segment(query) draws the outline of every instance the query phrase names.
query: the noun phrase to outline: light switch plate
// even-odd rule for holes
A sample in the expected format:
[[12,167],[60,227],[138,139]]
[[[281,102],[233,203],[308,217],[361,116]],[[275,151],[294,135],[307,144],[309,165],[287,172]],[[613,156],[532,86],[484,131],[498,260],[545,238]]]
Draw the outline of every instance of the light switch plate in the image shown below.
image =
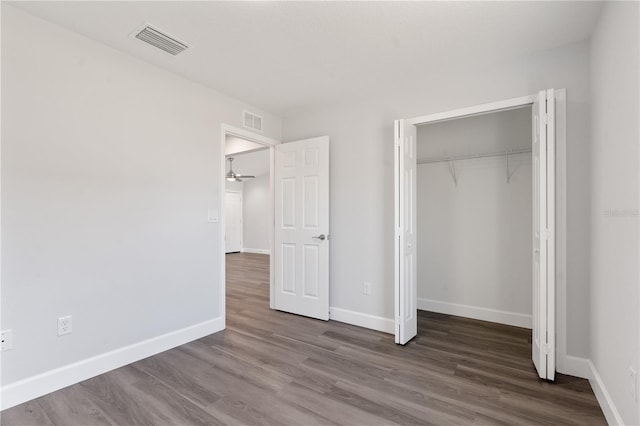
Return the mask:
[[219,218],[218,209],[209,209],[208,212],[207,217],[207,221],[210,223],[215,223],[219,221]]

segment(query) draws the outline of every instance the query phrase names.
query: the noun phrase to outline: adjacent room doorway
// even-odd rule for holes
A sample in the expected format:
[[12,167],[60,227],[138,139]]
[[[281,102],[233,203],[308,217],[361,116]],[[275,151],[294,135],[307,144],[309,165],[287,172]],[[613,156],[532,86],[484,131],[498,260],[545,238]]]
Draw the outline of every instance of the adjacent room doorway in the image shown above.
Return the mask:
[[[221,228],[225,234],[221,240],[221,281],[225,284],[221,295],[222,313],[226,316],[227,276],[227,265],[231,265],[237,271],[268,268],[269,284],[269,308],[324,320],[329,320],[329,138],[325,136],[282,144],[277,141],[252,132],[223,124],[222,129],[221,182],[224,194],[221,198]],[[251,172],[255,158],[268,158],[268,173],[260,176]],[[237,284],[239,273],[233,278]],[[259,205],[253,201],[263,200]]]

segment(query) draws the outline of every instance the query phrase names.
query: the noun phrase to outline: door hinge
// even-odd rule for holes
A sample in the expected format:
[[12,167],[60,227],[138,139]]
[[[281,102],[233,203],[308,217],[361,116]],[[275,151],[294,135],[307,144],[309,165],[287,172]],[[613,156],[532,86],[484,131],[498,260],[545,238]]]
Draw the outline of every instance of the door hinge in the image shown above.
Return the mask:
[[542,232],[542,238],[545,240],[549,240],[551,236],[551,231],[550,233],[549,229],[544,229]]
[[542,346],[542,350],[545,355],[549,355],[553,353],[553,346],[549,344],[543,344]]

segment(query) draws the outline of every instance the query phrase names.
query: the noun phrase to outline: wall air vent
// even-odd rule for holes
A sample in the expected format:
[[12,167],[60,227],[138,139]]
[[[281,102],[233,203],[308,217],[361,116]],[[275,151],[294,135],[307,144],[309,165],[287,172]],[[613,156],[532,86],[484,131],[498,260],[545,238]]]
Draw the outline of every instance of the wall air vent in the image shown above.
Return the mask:
[[149,25],[145,24],[141,29],[136,30],[133,34],[134,37],[151,45],[173,55],[177,55],[189,47],[185,44]]
[[262,132],[263,130],[263,117],[255,114],[248,111],[243,111],[243,123],[244,127],[248,128]]

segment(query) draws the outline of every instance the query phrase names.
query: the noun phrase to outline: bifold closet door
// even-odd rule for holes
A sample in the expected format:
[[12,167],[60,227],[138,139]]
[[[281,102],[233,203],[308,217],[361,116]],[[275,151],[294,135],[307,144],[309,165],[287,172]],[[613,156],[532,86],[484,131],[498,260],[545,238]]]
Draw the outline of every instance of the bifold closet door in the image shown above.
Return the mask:
[[395,258],[394,262],[395,286],[395,342],[399,344],[405,344],[417,335],[417,286],[416,233],[417,211],[416,203],[417,159],[416,147],[417,129],[415,125],[409,123],[405,120],[396,120],[394,124],[394,134],[395,168],[394,172],[395,194]]
[[533,292],[532,327],[532,359],[540,377],[547,380],[554,380],[555,372],[555,228],[555,106],[554,89],[539,92],[538,98],[532,108],[533,204]]

